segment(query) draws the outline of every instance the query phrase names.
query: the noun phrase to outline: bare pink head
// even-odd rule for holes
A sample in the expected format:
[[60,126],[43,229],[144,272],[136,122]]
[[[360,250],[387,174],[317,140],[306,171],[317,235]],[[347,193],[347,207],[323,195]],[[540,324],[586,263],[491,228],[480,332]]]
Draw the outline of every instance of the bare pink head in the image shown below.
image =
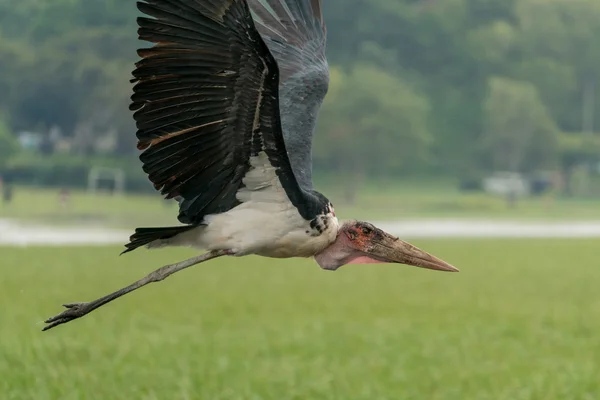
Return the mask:
[[335,270],[346,264],[397,263],[435,270],[451,272],[458,272],[458,269],[434,256],[377,228],[368,222],[356,221],[347,221],[340,227],[336,241],[320,253],[315,255],[315,259],[322,268],[330,270]]

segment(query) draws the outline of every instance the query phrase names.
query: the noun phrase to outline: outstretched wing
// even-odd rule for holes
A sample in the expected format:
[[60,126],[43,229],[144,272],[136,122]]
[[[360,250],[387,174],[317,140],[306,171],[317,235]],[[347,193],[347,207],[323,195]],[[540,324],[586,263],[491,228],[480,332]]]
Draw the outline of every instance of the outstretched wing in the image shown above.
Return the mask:
[[[244,186],[243,179],[253,167],[251,163],[254,156],[268,159],[289,199],[305,219],[309,220],[323,207],[316,195],[300,188],[291,169],[282,134],[278,105],[279,72],[275,61],[254,25],[246,0],[146,0],[136,2],[140,11],[153,18],[138,17],[139,38],[156,44],[152,47],[137,51],[141,58],[133,72],[135,84],[131,107],[137,126],[138,149],[145,150],[140,157],[145,171],[156,188],[169,198],[177,198],[180,203],[179,221],[190,224],[202,224],[206,215],[224,212],[240,204],[237,194]],[[251,175],[256,180],[256,171]]]
[[307,188],[312,188],[312,138],[319,110],[328,90],[329,80],[329,71],[325,53],[326,43],[326,29],[322,14],[321,0],[247,0],[255,18],[257,28],[277,62],[281,73],[280,92],[280,104],[282,128],[292,167],[301,186]]

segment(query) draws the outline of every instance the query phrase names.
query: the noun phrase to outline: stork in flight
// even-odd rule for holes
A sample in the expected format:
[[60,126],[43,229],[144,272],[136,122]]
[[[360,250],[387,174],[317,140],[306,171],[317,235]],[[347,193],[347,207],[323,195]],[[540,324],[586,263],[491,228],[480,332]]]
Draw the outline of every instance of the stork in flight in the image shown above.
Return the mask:
[[154,47],[138,50],[139,60],[133,73],[135,84],[130,107],[137,125],[138,149],[144,150],[140,156],[144,170],[157,190],[178,202],[180,227],[136,228],[124,253],[140,247],[189,246],[206,250],[205,254],[158,269],[131,285],[91,302],[66,304],[62,313],[45,321],[47,330],[83,316],[115,299],[150,283],[160,281],[181,270],[217,257],[255,255],[274,258],[313,257],[322,269],[335,270],[346,264],[398,263],[443,271],[459,271],[451,265],[365,222],[353,220],[339,224],[331,201],[313,188],[311,145],[317,115],[328,89],[329,73],[325,52],[326,34],[320,0],[144,0],[136,2],[139,10],[148,17],[137,18],[139,39],[154,43]]

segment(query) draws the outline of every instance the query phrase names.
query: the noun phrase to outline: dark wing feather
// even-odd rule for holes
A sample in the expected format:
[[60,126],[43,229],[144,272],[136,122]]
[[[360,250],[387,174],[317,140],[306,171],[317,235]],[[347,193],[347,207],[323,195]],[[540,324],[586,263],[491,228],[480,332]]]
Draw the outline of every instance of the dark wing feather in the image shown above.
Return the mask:
[[224,212],[239,204],[236,194],[243,185],[242,180],[250,168],[250,158],[264,151],[273,166],[288,197],[303,217],[310,221],[324,207],[317,193],[301,190],[292,171],[282,135],[278,104],[279,71],[276,62],[255,27],[246,0],[146,0],[137,2],[139,10],[152,18],[138,17],[139,38],[156,44],[151,48],[139,50],[140,59],[133,73],[135,83],[131,106],[137,126],[138,148],[145,151],[140,156],[145,171],[156,188],[169,198],[176,198],[180,204],[179,221],[190,224],[202,224],[205,215]]
[[282,127],[292,167],[301,186],[308,189],[312,188],[312,138],[319,110],[328,90],[329,80],[329,69],[325,54],[326,44],[326,29],[322,14],[321,0],[247,0],[255,18],[257,28],[278,63],[281,75],[280,90],[280,104]]

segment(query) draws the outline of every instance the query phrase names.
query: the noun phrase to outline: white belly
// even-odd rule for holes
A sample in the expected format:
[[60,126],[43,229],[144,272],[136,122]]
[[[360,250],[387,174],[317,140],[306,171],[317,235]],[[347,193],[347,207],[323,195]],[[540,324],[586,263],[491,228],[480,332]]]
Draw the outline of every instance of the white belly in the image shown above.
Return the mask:
[[256,254],[267,257],[283,258],[296,257],[309,257],[319,253],[335,241],[339,227],[338,219],[330,214],[322,217],[324,222],[327,226],[320,234],[310,226],[310,222],[303,219],[292,205],[278,210],[273,210],[273,204],[247,202],[225,213],[212,216],[207,219],[208,225],[199,227],[178,236],[171,244],[185,245],[208,250],[217,250],[228,249],[234,251],[238,255]]
[[292,257],[309,257],[319,253],[335,241],[340,226],[337,219],[332,213],[318,217],[322,233],[310,227],[310,221],[303,219],[288,198],[277,177],[274,169],[269,163],[265,153],[260,153],[257,157],[250,159],[252,168],[243,179],[245,187],[236,194],[241,204],[225,213],[205,217],[206,226],[202,226],[179,235],[170,241],[172,245],[186,245],[209,250],[232,250],[238,255],[255,254],[267,257],[285,258]]

